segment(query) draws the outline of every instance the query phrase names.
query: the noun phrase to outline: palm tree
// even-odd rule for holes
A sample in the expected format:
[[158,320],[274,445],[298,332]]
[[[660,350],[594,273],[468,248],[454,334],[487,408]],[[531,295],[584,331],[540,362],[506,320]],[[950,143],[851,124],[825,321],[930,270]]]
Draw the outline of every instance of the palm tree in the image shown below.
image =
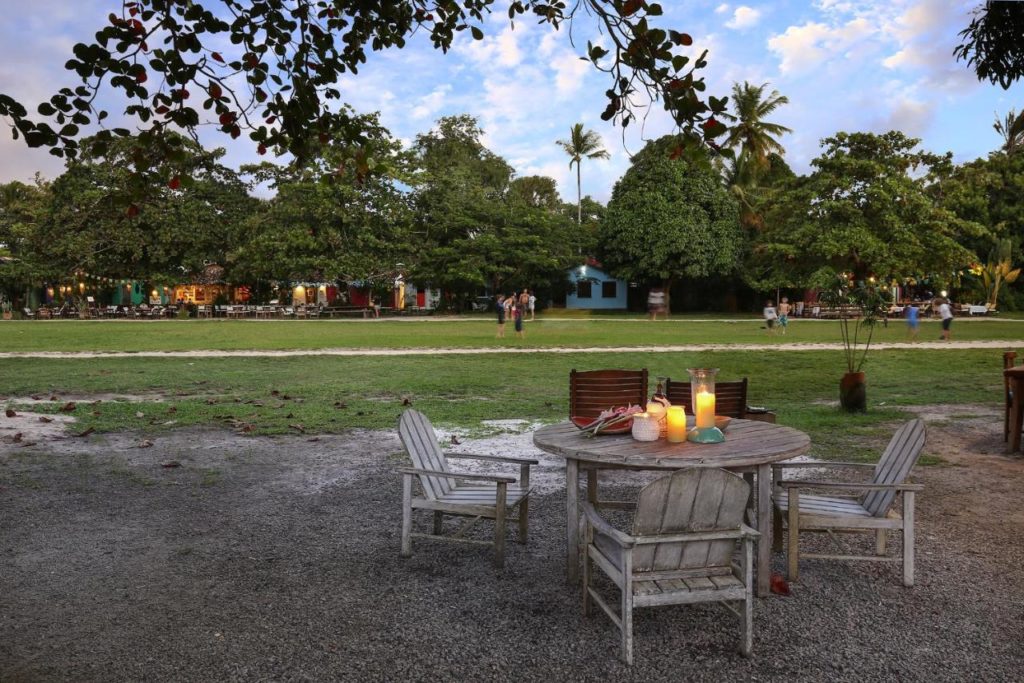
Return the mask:
[[1024,149],[1024,111],[1019,116],[1012,108],[1002,121],[997,117],[993,127],[1004,139],[1002,150],[1011,155]]
[[577,123],[572,126],[570,140],[559,140],[555,142],[571,157],[570,170],[575,163],[577,171],[578,208],[578,225],[582,226],[582,209],[581,176],[580,166],[583,159],[606,159],[610,157],[609,153],[601,147],[601,140],[599,134],[592,130],[584,131],[584,123]]
[[786,133],[792,132],[790,128],[764,120],[780,106],[788,103],[788,98],[773,90],[766,98],[763,93],[769,84],[754,86],[745,81],[742,85],[735,83],[733,87],[732,114],[723,114],[723,118],[736,123],[728,131],[724,146],[729,147],[739,147],[738,161],[739,167],[745,170],[746,180],[751,184],[756,184],[756,179],[770,168],[769,156],[773,153],[783,155],[786,151],[776,138]]

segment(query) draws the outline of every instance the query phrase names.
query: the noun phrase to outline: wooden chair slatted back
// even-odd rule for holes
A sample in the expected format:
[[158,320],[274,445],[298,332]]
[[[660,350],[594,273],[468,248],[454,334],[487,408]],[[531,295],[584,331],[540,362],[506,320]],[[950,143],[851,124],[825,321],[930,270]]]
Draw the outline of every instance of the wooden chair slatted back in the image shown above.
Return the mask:
[[[878,484],[899,484],[904,482],[919,458],[926,438],[926,430],[923,419],[916,419],[908,422],[899,428],[890,441],[876,466],[872,482]],[[876,517],[885,517],[897,494],[893,491],[868,491],[861,499],[861,503],[868,512]]]
[[[427,417],[418,411],[409,409],[403,412],[399,420],[399,437],[416,468],[423,469],[450,472],[447,461],[438,444],[432,425]],[[451,492],[455,487],[455,482],[450,478],[434,475],[420,475],[420,481],[426,497],[432,500]]]
[[570,374],[570,417],[597,417],[602,411],[619,406],[634,405],[646,406],[648,387],[648,372],[645,368],[641,370],[610,370],[578,371],[573,369]]
[[[737,381],[716,382],[715,387],[716,411],[717,415],[742,419],[746,417],[747,407],[747,400],[748,378]],[[666,381],[665,394],[672,405],[683,405],[689,415],[693,413],[691,385],[689,381],[674,381],[670,379]]]
[[[741,477],[721,469],[707,468],[687,468],[658,479],[645,487],[640,493],[633,525],[633,536],[650,536],[688,532],[739,529],[750,490],[749,484]],[[673,571],[681,569],[712,569],[730,566],[736,541],[728,540],[660,543],[638,546],[633,551],[634,574],[649,571]]]

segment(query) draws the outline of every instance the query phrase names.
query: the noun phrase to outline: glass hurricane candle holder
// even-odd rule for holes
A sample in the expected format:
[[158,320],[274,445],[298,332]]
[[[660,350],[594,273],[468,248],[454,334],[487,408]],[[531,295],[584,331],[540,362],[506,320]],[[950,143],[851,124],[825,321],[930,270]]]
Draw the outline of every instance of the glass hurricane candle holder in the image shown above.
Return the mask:
[[718,443],[724,441],[724,434],[715,425],[715,378],[718,368],[692,368],[687,370],[690,376],[692,405],[695,417],[695,425],[688,435],[687,440],[698,443]]
[[677,443],[686,441],[687,437],[686,417],[684,406],[670,406],[667,410],[667,426],[666,437],[669,442]]

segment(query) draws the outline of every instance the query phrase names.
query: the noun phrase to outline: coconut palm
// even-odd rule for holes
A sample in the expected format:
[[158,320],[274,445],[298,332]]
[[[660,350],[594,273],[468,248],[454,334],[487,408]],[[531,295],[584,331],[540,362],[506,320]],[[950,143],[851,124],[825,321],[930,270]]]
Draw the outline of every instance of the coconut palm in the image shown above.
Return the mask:
[[1012,108],[1002,121],[997,117],[993,127],[1004,139],[1002,150],[1009,155],[1011,155],[1024,149],[1024,111],[1019,116]]
[[578,210],[578,225],[582,225],[582,211],[581,172],[580,167],[583,159],[606,159],[610,157],[609,153],[601,147],[601,140],[599,134],[592,130],[585,131],[583,122],[572,125],[570,138],[566,140],[559,140],[555,142],[571,157],[570,170],[575,164],[577,172]]
[[726,119],[736,123],[728,129],[724,146],[732,148],[739,147],[739,166],[746,171],[744,180],[751,184],[756,184],[756,179],[770,168],[769,156],[773,153],[783,155],[786,151],[776,138],[791,132],[790,128],[764,120],[780,106],[788,103],[788,98],[773,90],[766,98],[764,93],[768,83],[756,87],[745,81],[742,85],[735,83],[733,87],[732,113],[721,115]]

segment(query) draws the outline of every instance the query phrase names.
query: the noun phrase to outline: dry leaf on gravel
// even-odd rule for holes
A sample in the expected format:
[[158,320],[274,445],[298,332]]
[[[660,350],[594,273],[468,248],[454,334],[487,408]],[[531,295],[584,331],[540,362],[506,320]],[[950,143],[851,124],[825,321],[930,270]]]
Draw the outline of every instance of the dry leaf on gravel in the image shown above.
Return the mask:
[[154,446],[153,441],[149,440],[142,440],[137,446],[137,448],[148,448]]
[[49,423],[53,422],[53,418],[52,418],[45,416],[39,416],[38,421],[44,423]]
[[13,443],[19,443],[21,442],[23,437],[23,433],[21,432],[17,432],[17,433],[13,435],[12,440]]
[[181,463],[179,461],[173,460],[172,461],[168,461],[161,463],[161,467],[166,468],[176,468],[181,467]]
[[456,435],[452,435],[450,441],[452,445],[459,445],[462,443],[461,442]]
[[7,418],[13,418],[17,416],[17,413],[12,409],[7,408],[5,412]]
[[316,442],[320,441],[320,438],[318,437],[313,437],[308,439],[307,438],[307,442]]
[[78,437],[85,437],[90,435],[96,431],[93,427],[90,427],[85,430],[75,435]]

